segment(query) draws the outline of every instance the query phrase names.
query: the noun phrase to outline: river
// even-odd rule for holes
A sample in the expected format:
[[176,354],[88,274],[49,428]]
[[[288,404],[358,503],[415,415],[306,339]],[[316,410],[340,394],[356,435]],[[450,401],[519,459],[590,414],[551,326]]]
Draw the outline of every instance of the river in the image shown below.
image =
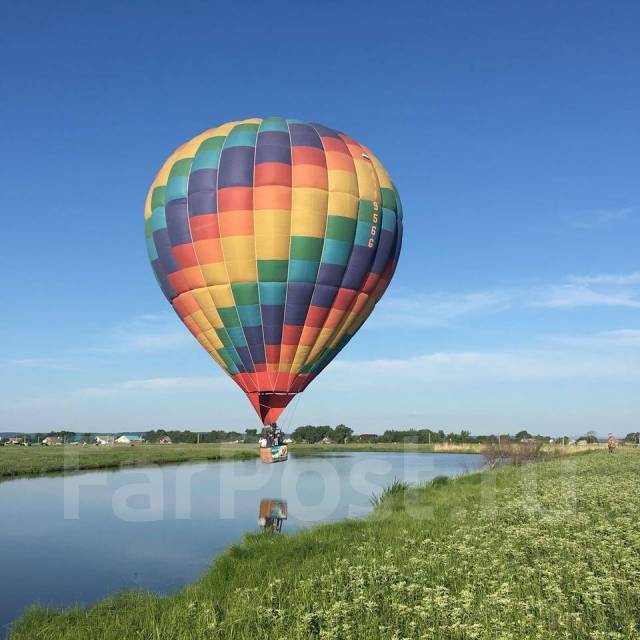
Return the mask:
[[470,454],[352,452],[338,455],[292,456],[287,463],[268,465],[252,460],[136,468],[12,480],[0,483],[0,636],[28,605],[38,603],[58,607],[87,604],[123,590],[140,589],[168,594],[195,580],[221,551],[241,538],[243,532],[256,531],[261,499],[269,498],[287,501],[289,518],[284,522],[283,533],[349,517],[360,517],[371,511],[370,499],[396,478],[416,485],[440,475],[452,476],[479,469],[483,458]]

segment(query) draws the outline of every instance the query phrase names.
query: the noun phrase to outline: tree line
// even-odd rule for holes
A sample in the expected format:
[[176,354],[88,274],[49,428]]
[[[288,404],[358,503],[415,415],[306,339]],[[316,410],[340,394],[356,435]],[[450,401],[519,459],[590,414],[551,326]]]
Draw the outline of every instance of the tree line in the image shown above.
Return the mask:
[[[382,435],[371,433],[355,434],[352,429],[343,424],[339,424],[334,427],[327,425],[306,425],[298,427],[289,435],[294,442],[314,444],[328,442],[340,444],[352,442],[367,443],[406,443],[429,444],[443,443],[464,444],[471,443],[483,444],[496,443],[500,440],[516,442],[527,441],[548,442],[550,436],[530,434],[527,430],[522,430],[513,435],[509,434],[493,435],[472,435],[469,431],[464,429],[459,432],[447,432],[428,428],[416,429],[387,429]],[[254,428],[241,431],[212,430],[207,432],[184,430],[158,429],[139,432],[146,441],[151,443],[160,441],[164,437],[169,437],[172,442],[185,444],[234,442],[257,443],[259,438],[259,430]],[[70,430],[61,430],[48,432],[25,434],[26,441],[33,443],[41,442],[46,436],[59,436],[66,442],[79,435],[81,440],[90,443],[95,435],[87,432],[79,434]],[[600,441],[595,431],[589,431],[574,440],[594,443]],[[640,432],[631,432],[626,435],[624,442],[631,444],[640,444]],[[557,442],[572,443],[574,438],[564,436],[552,438]]]
[[[472,435],[470,431],[464,429],[459,432],[448,432],[428,428],[416,429],[388,429],[381,435],[372,433],[354,434],[353,430],[343,424],[333,427],[326,425],[307,425],[296,428],[291,435],[292,439],[296,442],[314,444],[322,442],[343,443],[355,442],[364,443],[405,443],[428,444],[444,443],[461,444],[488,444],[502,442],[513,442],[532,441],[544,443],[550,440],[566,444],[576,441],[584,441],[588,443],[596,443],[600,441],[595,431],[589,431],[580,437],[574,438],[567,435],[559,437],[530,433],[525,429],[519,431],[515,434]],[[640,433],[631,433],[626,436],[625,441],[631,443],[640,443]]]
[[318,426],[310,425],[301,426],[296,428],[290,436],[296,442],[315,444],[324,441],[329,441],[335,443],[346,443],[352,440],[353,430],[342,423],[333,428],[327,425],[322,425]]
[[462,430],[458,433],[452,432],[446,433],[442,430],[424,429],[388,429],[382,435],[374,434],[359,434],[355,435],[352,429],[341,424],[333,428],[327,425],[307,425],[296,428],[291,436],[294,441],[312,444],[327,441],[338,443],[358,442],[363,443],[401,443],[408,442],[420,444],[431,444],[448,442],[459,444],[496,442],[500,439],[507,440],[531,440],[549,441],[549,436],[531,435],[525,430],[520,431],[514,437],[508,434],[502,435],[484,435],[474,436],[467,430]]
[[189,430],[172,430],[159,429],[147,431],[142,434],[146,441],[151,443],[159,441],[162,437],[169,437],[173,443],[191,444],[200,443],[215,443],[245,441],[247,432],[256,430],[247,430],[244,434],[234,430],[230,431],[218,430],[214,430],[207,432],[197,432]]

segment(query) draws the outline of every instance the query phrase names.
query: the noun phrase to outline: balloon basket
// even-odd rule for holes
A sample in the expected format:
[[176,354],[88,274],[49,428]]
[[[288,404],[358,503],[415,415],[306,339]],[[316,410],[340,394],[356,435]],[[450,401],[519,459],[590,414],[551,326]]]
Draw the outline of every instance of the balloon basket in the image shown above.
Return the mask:
[[276,445],[278,446],[264,447],[260,447],[260,458],[262,462],[266,463],[285,462],[288,458],[288,449],[287,445]]

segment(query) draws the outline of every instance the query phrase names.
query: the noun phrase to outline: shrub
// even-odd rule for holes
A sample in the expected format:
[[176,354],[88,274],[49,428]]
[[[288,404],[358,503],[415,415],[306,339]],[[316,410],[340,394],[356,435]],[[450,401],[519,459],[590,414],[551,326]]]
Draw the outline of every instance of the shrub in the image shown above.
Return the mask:
[[374,508],[377,508],[386,501],[393,497],[403,494],[409,488],[409,484],[395,478],[393,482],[383,490],[381,494],[371,496],[370,503]]
[[544,457],[543,443],[539,441],[533,441],[529,442],[517,442],[495,443],[489,444],[482,453],[489,467],[492,468],[500,464],[510,463],[513,464],[522,464],[537,461]]

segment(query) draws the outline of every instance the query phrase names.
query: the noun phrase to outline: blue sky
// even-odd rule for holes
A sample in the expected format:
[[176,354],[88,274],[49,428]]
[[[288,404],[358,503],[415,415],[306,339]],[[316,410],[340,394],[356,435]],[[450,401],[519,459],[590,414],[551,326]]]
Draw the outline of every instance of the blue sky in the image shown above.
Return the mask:
[[484,432],[527,430],[554,434],[640,430],[640,277],[638,242],[640,228],[639,127],[640,81],[640,5],[634,2],[278,3],[184,3],[114,2],[95,9],[83,3],[13,5],[4,10],[0,115],[3,129],[2,210],[4,294],[0,324],[0,430],[115,430],[165,426],[198,429],[256,427],[258,422],[240,390],[221,373],[170,311],[148,267],[143,238],[142,211],[146,188],[170,150],[204,129],[235,118],[275,115],[317,121],[344,131],[373,148],[391,172],[404,201],[406,235],[395,281],[367,324],[341,355],[283,416],[282,425],[345,422],[360,432],[416,426]]

